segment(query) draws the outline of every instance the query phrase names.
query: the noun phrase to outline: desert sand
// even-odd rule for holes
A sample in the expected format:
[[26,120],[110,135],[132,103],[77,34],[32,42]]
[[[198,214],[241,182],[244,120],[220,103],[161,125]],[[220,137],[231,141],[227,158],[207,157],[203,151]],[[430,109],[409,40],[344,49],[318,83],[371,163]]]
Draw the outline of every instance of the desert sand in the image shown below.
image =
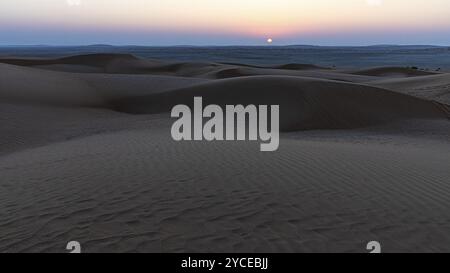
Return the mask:
[[[354,70],[295,64],[263,66],[208,62],[182,62],[142,59],[126,54],[93,54],[51,59],[37,58],[2,58],[0,64],[0,252],[64,252],[67,242],[75,240],[81,243],[85,252],[366,252],[366,243],[376,240],[381,243],[385,252],[450,252],[450,73],[424,71],[402,67],[379,67]],[[282,132],[279,151],[271,153],[262,153],[255,142],[174,142],[170,134],[171,120],[169,111],[175,104],[192,102],[193,96],[201,96],[209,104],[280,104]]]

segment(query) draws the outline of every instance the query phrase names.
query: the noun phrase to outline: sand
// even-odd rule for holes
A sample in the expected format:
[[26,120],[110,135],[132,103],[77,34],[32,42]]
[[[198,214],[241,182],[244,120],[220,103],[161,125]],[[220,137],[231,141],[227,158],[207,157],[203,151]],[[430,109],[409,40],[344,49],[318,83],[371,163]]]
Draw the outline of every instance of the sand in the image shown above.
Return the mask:
[[[375,240],[380,241],[385,252],[450,252],[450,150],[449,95],[450,73],[422,73],[405,68],[381,67],[349,71],[309,65],[256,66],[207,62],[190,63],[139,59],[131,55],[96,54],[54,59],[0,59],[0,224],[0,252],[64,252],[67,241],[78,240],[86,252],[366,252],[366,243]],[[273,153],[261,153],[257,142],[174,142],[169,134],[172,121],[168,112],[173,104],[192,103],[192,96],[203,96],[205,103],[228,104],[280,104],[281,135],[280,149]]]

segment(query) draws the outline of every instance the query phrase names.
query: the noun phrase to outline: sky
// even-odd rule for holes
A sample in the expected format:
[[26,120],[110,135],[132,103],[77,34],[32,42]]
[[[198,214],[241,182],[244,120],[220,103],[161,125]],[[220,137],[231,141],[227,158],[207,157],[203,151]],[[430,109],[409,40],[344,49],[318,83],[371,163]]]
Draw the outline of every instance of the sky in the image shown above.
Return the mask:
[[162,45],[267,45],[270,38],[273,45],[305,44],[314,45],[352,45],[403,44],[450,45],[450,0],[0,0],[0,45],[79,45],[96,44],[161,46]]

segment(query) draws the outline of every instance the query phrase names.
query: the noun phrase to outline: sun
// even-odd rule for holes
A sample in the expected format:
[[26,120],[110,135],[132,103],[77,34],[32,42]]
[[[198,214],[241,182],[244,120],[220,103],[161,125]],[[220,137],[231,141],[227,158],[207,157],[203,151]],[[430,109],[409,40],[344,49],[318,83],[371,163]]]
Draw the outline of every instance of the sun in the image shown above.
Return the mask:
[[268,38],[267,41],[267,43],[271,44],[272,42],[273,44],[273,39],[272,38]]

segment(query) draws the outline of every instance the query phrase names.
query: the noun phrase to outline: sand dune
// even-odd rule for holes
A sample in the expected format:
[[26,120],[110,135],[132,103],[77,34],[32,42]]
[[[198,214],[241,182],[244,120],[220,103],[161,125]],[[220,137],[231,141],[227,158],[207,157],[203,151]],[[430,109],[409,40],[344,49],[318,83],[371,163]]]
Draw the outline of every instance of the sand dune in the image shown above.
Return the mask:
[[220,63],[222,64],[234,66],[245,67],[255,68],[272,69],[294,70],[328,70],[331,68],[319,66],[311,64],[291,63],[284,64],[278,65],[264,65],[266,66],[260,65],[255,65],[236,63]]
[[[0,201],[5,213],[0,222],[3,236],[0,240],[0,251],[47,252],[62,251],[67,241],[76,239],[82,242],[85,252],[205,252],[326,252],[330,251],[363,252],[368,239],[382,241],[386,251],[448,251],[450,243],[448,213],[449,198],[448,165],[450,146],[437,143],[420,148],[414,147],[420,140],[408,145],[396,145],[388,143],[369,141],[364,144],[343,143],[331,141],[319,141],[303,136],[301,140],[282,140],[280,152],[273,154],[260,153],[255,145],[243,142],[229,143],[172,143],[166,129],[151,126],[155,129],[128,130],[111,134],[102,134],[68,141],[9,155],[0,159],[0,168],[3,177]],[[333,136],[338,141],[340,133]]]
[[122,60],[139,60],[135,56],[127,54],[89,54],[85,55],[78,55],[61,58],[53,59],[22,58],[6,58],[0,59],[0,62],[3,63],[21,66],[40,66],[62,64],[80,65],[87,66],[103,67],[114,62]]
[[372,87],[310,78],[270,76],[262,77],[243,77],[235,79],[215,81],[191,87],[153,95],[127,98],[113,103],[120,111],[131,113],[152,113],[169,112],[174,105],[181,104],[192,105],[194,96],[202,96],[205,104],[231,105],[242,104],[270,105],[275,104],[280,105],[281,112],[280,121],[281,128],[285,131],[320,129],[328,129],[359,128],[392,121],[397,119],[420,118],[445,118],[445,114],[438,109],[433,103],[408,96]]
[[351,82],[360,83],[372,81],[378,79],[374,77],[346,74],[325,70],[304,70],[300,71],[285,69],[279,69],[267,68],[263,69],[259,68],[235,67],[230,68],[223,68],[219,70],[215,70],[203,75],[203,77],[215,79],[236,78],[236,77],[253,76],[257,75],[262,76],[287,76],[308,77],[341,81],[346,82]]
[[54,59],[34,59],[30,58],[26,59],[22,58],[12,59],[0,59],[0,63],[22,66],[30,66],[44,69],[55,70],[62,70],[70,72],[89,73],[103,73],[126,74],[145,74],[168,75],[176,75],[180,76],[189,75],[193,76],[205,73],[212,67],[221,65],[212,63],[176,63],[157,61],[139,59],[132,55],[126,54],[87,54]]
[[0,97],[2,101],[17,101],[60,105],[77,106],[104,106],[105,102],[102,97],[97,94],[90,86],[67,73],[61,73],[3,64],[0,64]]
[[[130,55],[96,54],[48,60],[28,60],[0,59],[0,80],[0,208],[0,252],[64,252],[67,241],[78,240],[86,252],[365,252],[367,241],[380,240],[385,252],[450,252],[450,167],[450,128],[448,104],[449,74],[422,76],[404,70],[369,68],[360,73],[296,64],[272,66],[256,66],[207,62],[174,62],[138,59]],[[171,119],[168,112],[175,103],[191,104],[194,96],[203,96],[205,104],[280,104],[282,129],[279,152],[261,154],[258,143],[242,141],[232,142],[174,142],[170,135]]]
[[195,78],[181,77],[154,75],[140,75],[122,74],[118,75],[106,74],[76,74],[75,77],[85,82],[107,101],[123,98],[137,96],[142,96],[152,94],[161,93],[173,90],[196,85],[208,82],[210,80]]
[[420,76],[435,75],[440,73],[427,71],[412,68],[402,67],[377,67],[375,68],[366,69],[355,71],[350,72],[351,74],[360,75],[372,76],[383,77],[413,77]]
[[271,66],[261,66],[234,64],[226,64],[207,62],[168,62],[156,60],[149,60],[139,59],[133,56],[125,54],[90,54],[49,60],[43,59],[0,59],[0,63],[4,63],[25,66],[32,66],[38,68],[57,71],[84,73],[136,74],[159,75],[169,76],[190,77],[213,79],[219,79],[246,76],[263,75],[273,75],[313,77],[327,79],[361,83],[378,79],[372,76],[348,74],[336,72],[326,68],[305,64],[291,64]]
[[206,79],[189,78],[165,76],[123,74],[119,75],[99,73],[92,74],[88,73],[68,73],[57,71],[50,71],[38,69],[35,67],[30,68],[11,65],[0,64],[0,69],[2,72],[0,76],[0,97],[4,100],[14,100],[35,103],[61,105],[84,106],[92,106],[110,108],[107,102],[117,98],[150,94],[167,91],[207,82]]
[[398,92],[399,92],[439,102],[445,104],[450,105],[450,74],[446,73],[447,74],[435,75],[431,76],[417,77],[402,79],[395,79],[379,80],[370,84]]
[[321,69],[319,70],[330,69],[328,68],[322,67],[310,64],[304,64],[292,63],[288,63],[290,64],[285,64],[272,67],[276,69],[291,70],[316,70]]

